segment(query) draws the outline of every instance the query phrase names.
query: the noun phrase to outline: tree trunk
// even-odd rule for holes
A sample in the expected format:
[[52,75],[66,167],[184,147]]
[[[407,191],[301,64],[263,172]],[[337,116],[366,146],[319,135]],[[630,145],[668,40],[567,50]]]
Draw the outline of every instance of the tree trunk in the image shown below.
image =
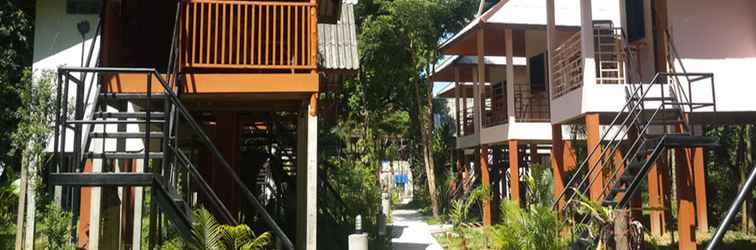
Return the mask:
[[22,163],[20,180],[19,185],[19,200],[17,214],[16,235],[15,250],[20,250],[24,249],[23,247],[24,223],[26,207],[27,180],[27,170],[25,164]]
[[24,245],[26,249],[34,249],[35,222],[36,200],[36,184],[37,168],[39,161],[39,155],[32,153],[31,146],[27,148],[29,148],[27,164],[27,169],[28,173],[27,180],[26,209],[27,209],[26,213],[25,232],[25,241]]
[[[428,95],[427,105],[428,103],[427,111],[423,109],[422,100],[419,89],[420,85],[415,85],[414,92],[417,106],[419,121],[419,128],[421,136],[424,162],[427,179],[433,217],[439,218],[438,200],[437,200],[435,176],[433,162],[431,141],[432,125],[432,120],[430,118],[432,112],[431,105],[430,106],[432,96]],[[429,93],[433,89],[429,87]]]

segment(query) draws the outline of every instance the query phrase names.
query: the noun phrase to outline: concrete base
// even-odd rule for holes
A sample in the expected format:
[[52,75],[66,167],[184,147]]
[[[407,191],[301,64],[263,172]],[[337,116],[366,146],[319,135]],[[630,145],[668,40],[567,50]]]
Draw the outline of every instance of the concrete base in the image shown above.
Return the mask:
[[367,250],[368,248],[368,236],[367,232],[362,234],[353,234],[348,236],[348,249],[351,250]]

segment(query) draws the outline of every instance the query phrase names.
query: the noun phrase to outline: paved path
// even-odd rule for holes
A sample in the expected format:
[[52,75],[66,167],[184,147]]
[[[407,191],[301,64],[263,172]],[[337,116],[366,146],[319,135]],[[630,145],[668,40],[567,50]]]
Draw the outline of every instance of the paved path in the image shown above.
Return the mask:
[[433,237],[431,233],[439,230],[444,226],[434,225],[429,225],[424,221],[429,217],[420,215],[416,210],[405,210],[400,209],[392,211],[392,217],[393,221],[392,228],[392,245],[394,250],[438,250],[443,249]]

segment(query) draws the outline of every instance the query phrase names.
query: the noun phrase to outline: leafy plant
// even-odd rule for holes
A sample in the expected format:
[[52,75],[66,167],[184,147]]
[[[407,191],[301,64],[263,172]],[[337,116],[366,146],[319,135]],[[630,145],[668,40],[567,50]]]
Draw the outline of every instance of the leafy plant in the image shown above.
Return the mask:
[[203,207],[194,211],[194,221],[192,231],[195,241],[187,244],[177,238],[169,241],[161,249],[180,249],[203,250],[253,250],[264,249],[272,243],[272,236],[268,231],[257,236],[247,225],[243,224],[235,226],[219,224],[212,214]]
[[570,242],[561,237],[560,233],[564,227],[555,213],[548,206],[536,205],[531,205],[524,209],[509,201],[502,203],[502,224],[495,226],[492,231],[494,246],[498,249],[565,249]]
[[72,243],[70,222],[72,217],[71,213],[63,211],[57,204],[49,204],[46,208],[44,213],[39,214],[42,219],[42,225],[40,228],[40,233],[47,237],[47,242],[48,244],[46,249],[53,250],[63,250],[76,249],[76,246]]

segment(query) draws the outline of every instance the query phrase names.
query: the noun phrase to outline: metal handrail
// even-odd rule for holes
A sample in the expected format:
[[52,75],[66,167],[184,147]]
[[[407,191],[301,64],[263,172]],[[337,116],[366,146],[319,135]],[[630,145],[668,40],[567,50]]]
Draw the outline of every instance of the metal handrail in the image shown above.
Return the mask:
[[249,189],[235,172],[231,166],[222,155],[220,151],[215,145],[175,94],[171,91],[167,82],[159,73],[157,70],[149,68],[116,68],[106,67],[94,68],[72,67],[62,67],[60,70],[72,72],[87,72],[110,73],[126,72],[131,73],[146,73],[150,80],[153,76],[163,88],[163,94],[177,110],[179,115],[183,117],[202,142],[209,148],[213,156],[220,162],[224,169],[231,177],[232,181],[238,185],[242,192],[242,196],[250,202],[264,220],[273,230],[274,234],[282,239],[283,243],[286,248],[293,249],[293,245],[289,239],[268,213],[260,204]]
[[[625,104],[609,125],[609,130],[614,127],[618,125],[617,123],[622,113],[627,109],[629,111],[626,113],[631,113],[635,111],[640,106],[640,102],[635,102],[631,108],[630,104],[634,102],[627,101]],[[662,73],[657,73],[654,77],[645,92],[642,85],[634,90],[630,98],[635,98],[639,95],[638,91],[641,91],[639,99],[645,98],[651,88],[658,78],[664,74]],[[600,147],[600,143],[593,147],[589,154],[587,154],[586,158],[581,164],[575,172],[579,174],[582,170],[582,169],[586,167],[590,158],[596,151]],[[568,188],[565,188],[555,200],[554,205],[553,203],[552,208],[556,207],[564,196],[568,191]],[[565,187],[570,187],[575,181],[578,176],[579,175],[575,174],[565,185]],[[600,137],[599,142],[600,142],[605,140],[608,133],[605,133]],[[629,117],[627,115],[620,125],[625,125],[627,122]],[[615,135],[612,139],[613,142],[619,134],[615,133]],[[598,162],[596,162],[589,168],[593,169]],[[602,155],[607,151],[602,151]],[[574,198],[574,193],[570,199]]]

